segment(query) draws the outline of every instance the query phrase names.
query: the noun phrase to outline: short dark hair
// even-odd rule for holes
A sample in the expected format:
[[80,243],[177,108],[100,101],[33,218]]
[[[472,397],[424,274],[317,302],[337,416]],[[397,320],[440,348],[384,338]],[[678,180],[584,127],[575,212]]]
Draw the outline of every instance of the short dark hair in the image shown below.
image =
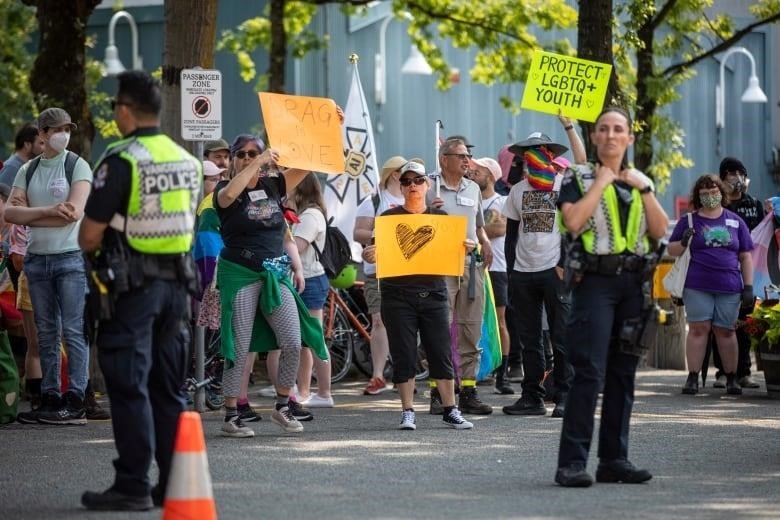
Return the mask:
[[38,135],[38,130],[37,126],[31,123],[27,123],[20,128],[17,132],[15,136],[15,149],[20,150],[23,148],[25,143],[33,143],[37,139]]
[[694,184],[690,197],[691,203],[696,210],[700,210],[703,206],[700,199],[699,191],[703,189],[710,189],[716,187],[719,189],[722,199],[720,204],[724,207],[728,205],[728,198],[723,183],[717,175],[706,174],[699,177]]
[[159,115],[161,110],[162,102],[160,82],[144,71],[131,70],[120,73],[117,77],[118,81],[118,90],[116,98],[118,102],[125,103],[134,111],[148,115]]

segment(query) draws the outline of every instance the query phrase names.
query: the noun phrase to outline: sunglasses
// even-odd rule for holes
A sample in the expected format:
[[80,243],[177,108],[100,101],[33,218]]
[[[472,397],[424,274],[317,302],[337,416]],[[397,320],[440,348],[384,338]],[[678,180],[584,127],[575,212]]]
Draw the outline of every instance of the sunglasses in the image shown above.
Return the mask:
[[417,177],[413,178],[403,178],[399,180],[400,184],[404,187],[410,187],[413,183],[418,186],[423,184],[427,181],[425,177]]
[[467,160],[472,158],[473,156],[470,154],[463,154],[449,153],[445,153],[444,156],[449,156],[456,157],[461,161]]
[[254,150],[244,151],[243,150],[236,152],[235,156],[239,159],[243,159],[247,157],[251,159],[253,159],[258,156],[261,152]]

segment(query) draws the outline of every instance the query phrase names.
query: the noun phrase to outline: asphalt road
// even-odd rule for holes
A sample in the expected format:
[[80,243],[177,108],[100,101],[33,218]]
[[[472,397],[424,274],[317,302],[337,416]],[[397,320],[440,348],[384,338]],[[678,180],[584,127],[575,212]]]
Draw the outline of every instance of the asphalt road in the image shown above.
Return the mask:
[[[502,415],[500,407],[513,401],[512,396],[497,396],[480,386],[482,398],[495,407],[493,416],[472,418],[476,428],[467,432],[445,428],[439,417],[428,415],[425,399],[417,398],[417,431],[395,430],[400,417],[397,395],[361,396],[364,380],[335,385],[336,408],[315,410],[316,417],[300,435],[283,434],[269,419],[272,399],[252,397],[264,420],[252,424],[257,436],[245,440],[219,437],[221,412],[202,414],[214,494],[219,516],[224,519],[437,518],[621,518],[752,519],[780,517],[780,401],[768,399],[763,387],[734,398],[708,386],[695,398],[678,394],[686,373],[645,369],[640,371],[631,432],[630,459],[653,472],[655,478],[643,485],[597,484],[587,489],[564,489],[553,484],[561,419]],[[86,426],[61,427],[13,424],[0,429],[0,513],[7,519],[133,519],[160,518],[160,509],[145,513],[92,513],[81,508],[79,498],[84,489],[101,490],[112,483],[114,448],[110,422],[92,422]],[[595,473],[596,455],[592,453],[589,469]]]

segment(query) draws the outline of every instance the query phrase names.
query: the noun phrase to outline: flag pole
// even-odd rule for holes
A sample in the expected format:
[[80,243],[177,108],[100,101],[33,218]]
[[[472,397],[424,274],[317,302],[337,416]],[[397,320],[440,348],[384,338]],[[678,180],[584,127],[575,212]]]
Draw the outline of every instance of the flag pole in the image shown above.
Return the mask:
[[440,142],[440,129],[443,129],[443,125],[441,120],[436,120],[435,127],[435,156],[434,160],[435,184],[435,192],[436,198],[440,198],[441,173],[439,170],[438,158],[439,154]]

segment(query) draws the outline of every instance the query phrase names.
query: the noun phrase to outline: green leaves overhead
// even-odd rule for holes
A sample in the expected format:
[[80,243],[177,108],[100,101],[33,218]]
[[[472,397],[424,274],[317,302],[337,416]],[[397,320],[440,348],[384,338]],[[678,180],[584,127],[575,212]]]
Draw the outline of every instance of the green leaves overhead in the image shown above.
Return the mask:
[[[0,61],[0,116],[0,128],[4,128],[3,137],[12,141],[15,132],[35,110],[34,103],[28,80],[33,61],[33,57],[24,46],[30,42],[30,35],[34,33],[36,26],[35,9],[22,4],[19,0],[0,0],[0,53],[3,57]],[[2,160],[6,158],[8,153],[3,153]],[[12,146],[7,151],[12,152]]]

